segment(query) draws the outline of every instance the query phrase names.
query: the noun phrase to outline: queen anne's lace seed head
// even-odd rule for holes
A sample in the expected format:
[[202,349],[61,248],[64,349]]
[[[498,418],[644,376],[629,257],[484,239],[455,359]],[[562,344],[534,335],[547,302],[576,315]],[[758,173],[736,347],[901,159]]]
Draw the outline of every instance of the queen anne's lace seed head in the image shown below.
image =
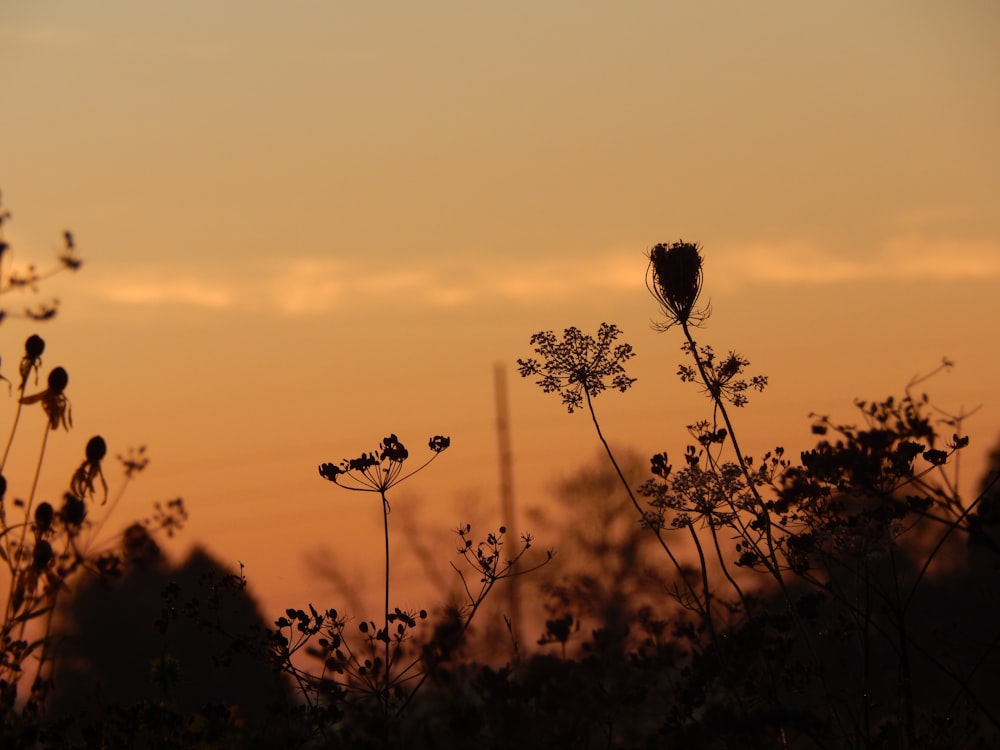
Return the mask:
[[699,324],[708,316],[709,310],[707,306],[701,308],[697,306],[701,292],[703,279],[700,247],[694,243],[679,241],[674,243],[654,245],[649,254],[649,265],[647,273],[647,287],[659,303],[666,320],[655,325],[665,331],[674,325]]

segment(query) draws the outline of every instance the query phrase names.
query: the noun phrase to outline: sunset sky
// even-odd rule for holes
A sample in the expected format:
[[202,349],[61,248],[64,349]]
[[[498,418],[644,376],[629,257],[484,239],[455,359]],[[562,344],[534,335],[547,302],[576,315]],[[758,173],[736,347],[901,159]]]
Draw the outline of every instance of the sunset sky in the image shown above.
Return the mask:
[[[168,548],[175,557],[199,542],[233,568],[240,562],[269,612],[289,606],[334,605],[335,591],[308,571],[306,555],[328,549],[351,582],[375,584],[381,575],[381,519],[376,499],[340,491],[317,476],[316,464],[360,454],[394,431],[419,459],[431,434],[451,435],[453,446],[430,469],[399,488],[393,517],[421,525],[444,571],[454,551],[449,530],[462,521],[499,525],[493,365],[507,364],[517,492],[522,509],[547,505],[553,482],[598,456],[589,420],[515,375],[535,331],[616,322],[637,351],[630,394],[604,394],[596,401],[607,436],[618,447],[680,455],[689,439],[685,425],[711,415],[707,401],[677,380],[680,335],[651,330],[657,307],[644,289],[645,254],[654,243],[688,239],[705,247],[705,290],[715,311],[700,339],[722,351],[735,348],[771,381],[738,417],[748,453],[783,444],[793,455],[810,444],[810,411],[853,421],[852,399],[887,397],[949,357],[957,366],[921,386],[948,413],[982,407],[969,421],[962,483],[970,490],[1000,432],[1000,358],[995,341],[1000,302],[1000,6],[990,0],[862,2],[445,2],[8,2],[0,10],[0,190],[13,218],[4,230],[18,264],[54,261],[64,228],[74,232],[84,268],[46,281],[37,299],[60,298],[60,316],[45,325],[10,319],[0,326],[3,373],[12,378],[26,337],[37,330],[46,340],[45,367],[66,366],[75,427],[51,436],[40,495],[59,497],[91,434],[103,434],[113,454],[146,444],[152,461],[115,513],[120,523],[148,513],[153,501],[184,497],[190,525]],[[27,494],[41,436],[41,413],[15,446],[10,492]],[[15,398],[0,405],[0,430],[11,423]],[[0,302],[13,312],[34,299],[6,295]],[[401,606],[407,599],[405,569],[399,576]],[[107,463],[113,492],[120,472]]]

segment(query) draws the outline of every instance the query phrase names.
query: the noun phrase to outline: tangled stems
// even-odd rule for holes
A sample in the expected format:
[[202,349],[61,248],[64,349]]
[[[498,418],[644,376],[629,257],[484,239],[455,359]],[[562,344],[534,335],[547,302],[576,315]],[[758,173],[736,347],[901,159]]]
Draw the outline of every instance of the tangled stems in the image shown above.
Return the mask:
[[610,386],[621,393],[627,391],[636,380],[626,374],[624,364],[635,355],[628,343],[614,344],[621,332],[615,324],[601,323],[596,337],[584,334],[576,326],[565,329],[562,339],[558,339],[552,331],[545,331],[534,334],[529,340],[539,358],[517,359],[521,377],[537,377],[536,383],[546,393],[558,393],[570,414],[585,403],[600,442],[639,516],[644,527],[652,531],[679,574],[690,595],[692,604],[705,621],[710,632],[714,632],[708,603],[700,601],[678,560],[664,538],[658,525],[648,522],[648,514],[642,509],[603,434],[592,400]]
[[41,365],[41,356],[45,348],[45,341],[37,335],[30,335],[25,343],[25,353],[19,365],[20,382],[17,389],[20,395],[10,433],[0,464],[0,472],[4,469],[16,433],[24,403],[23,399],[28,379],[33,371],[35,375],[36,384],[38,372]]
[[391,618],[389,608],[390,568],[390,554],[388,516],[391,510],[387,495],[388,490],[422,470],[450,446],[450,437],[434,436],[427,442],[432,454],[421,466],[404,474],[404,464],[410,454],[394,433],[382,439],[377,450],[370,453],[363,453],[357,458],[342,460],[339,464],[323,463],[318,468],[322,477],[347,490],[377,493],[382,502],[384,537],[384,613],[383,628],[374,637],[384,643],[384,665],[383,687],[379,694],[383,715],[388,716],[389,709],[390,667],[390,643],[389,626]]
[[715,633],[708,592],[706,587],[703,601],[699,599],[683,568],[664,538],[662,531],[657,524],[647,523],[647,513],[643,510],[616,459],[613,452],[604,436],[595,412],[589,391],[585,390],[587,406],[598,437],[622,485],[625,489],[630,500],[640,517],[643,526],[651,530],[677,571],[689,594],[693,605],[706,624],[710,635],[714,638]]
[[[689,322],[685,320],[679,322],[687,342],[685,347],[694,360],[700,379],[713,402],[715,410],[721,415],[739,465],[757,507],[757,517],[763,526],[767,541],[767,556],[759,555],[759,559],[766,560],[770,572],[780,581],[781,574],[774,547],[772,532],[772,520],[766,504],[759,492],[756,479],[752,475],[744,454],[740,448],[736,433],[725,403],[727,399],[736,406],[744,406],[747,402],[745,391],[750,387],[761,392],[768,382],[765,376],[754,376],[749,382],[736,378],[750,362],[732,352],[716,367],[712,350],[706,346],[701,349],[701,353],[692,335]],[[692,374],[681,367],[681,380],[693,380]],[[744,537],[759,549],[744,531]]]
[[[714,434],[720,441],[728,434],[747,485],[755,500],[758,523],[763,525],[768,544],[767,556],[759,555],[774,576],[780,580],[781,576],[774,548],[770,514],[759,492],[744,455],[739,446],[725,402],[729,402],[738,407],[747,404],[746,391],[750,389],[761,391],[767,384],[766,376],[755,376],[747,380],[740,377],[749,362],[733,351],[718,361],[710,346],[699,348],[691,333],[691,326],[700,326],[710,314],[710,305],[698,306],[703,283],[703,261],[698,244],[681,241],[657,244],[650,252],[647,273],[647,287],[659,304],[665,320],[654,324],[659,331],[666,331],[676,325],[680,326],[686,339],[685,349],[691,354],[697,371],[682,365],[679,371],[682,382],[699,381],[714,403],[716,411],[721,414],[727,431]],[[756,543],[743,531],[743,535],[757,549]]]
[[[471,524],[465,524],[454,530],[461,542],[458,548],[458,553],[479,578],[480,586],[477,592],[470,586],[465,574],[455,563],[450,563],[460,579],[468,601],[463,607],[456,609],[454,614],[460,621],[457,632],[449,636],[455,642],[464,637],[481,606],[496,584],[503,580],[525,575],[539,569],[547,564],[555,554],[553,550],[548,550],[544,559],[540,562],[523,569],[516,569],[525,555],[532,546],[533,538],[529,533],[521,535],[521,548],[512,556],[504,556],[506,527],[500,526],[498,532],[489,532],[485,540],[475,544],[470,537],[472,529]],[[400,672],[400,678],[422,661],[430,661],[407,696],[394,713],[396,717],[400,716],[432,673],[432,664],[441,661],[445,655],[425,647],[424,653]]]

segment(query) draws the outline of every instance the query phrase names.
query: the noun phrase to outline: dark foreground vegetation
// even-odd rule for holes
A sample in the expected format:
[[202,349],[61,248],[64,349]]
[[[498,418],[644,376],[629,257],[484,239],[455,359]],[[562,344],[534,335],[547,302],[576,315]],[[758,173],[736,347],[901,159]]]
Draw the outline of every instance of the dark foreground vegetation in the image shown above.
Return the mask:
[[[599,394],[631,388],[627,366],[634,353],[615,325],[534,334],[518,369],[571,411],[585,410],[605,457],[563,488],[563,499],[578,511],[558,534],[559,554],[538,550],[528,534],[457,526],[452,560],[462,597],[420,612],[392,605],[391,490],[445,453],[451,439],[435,435],[414,455],[395,434],[359,456],[319,465],[319,481],[377,498],[384,520],[383,611],[367,616],[303,603],[266,619],[246,593],[246,579],[200,551],[173,567],[162,556],[156,539],[179,532],[187,515],[181,500],[163,502],[109,543],[99,532],[124,491],[147,463],[143,448],[118,453],[121,474],[112,493],[104,469],[109,450],[100,436],[89,438],[60,498],[35,497],[49,434],[72,428],[67,371],[57,366],[41,376],[44,341],[32,334],[8,383],[17,406],[0,469],[30,419],[42,424],[34,483],[14,493],[0,478],[0,562],[9,574],[0,637],[0,748],[616,748],[989,748],[1000,744],[1000,491],[997,470],[984,477],[976,497],[962,498],[957,485],[956,454],[969,444],[961,415],[934,409],[915,379],[898,397],[857,402],[856,422],[844,425],[817,414],[811,426],[817,445],[794,460],[779,447],[757,458],[741,451],[735,413],[768,384],[742,354],[699,341],[709,309],[702,296],[702,254],[694,243],[657,244],[650,252],[646,283],[659,308],[659,328],[682,347],[678,376],[706,400],[706,420],[689,426],[690,445],[640,461],[611,451],[593,406]],[[522,634],[495,603],[497,591],[515,580],[532,593],[538,632]],[[0,293],[36,288],[44,273],[1,266]],[[55,268],[79,269],[71,234]],[[56,308],[42,305],[20,313],[35,320],[52,317]]]

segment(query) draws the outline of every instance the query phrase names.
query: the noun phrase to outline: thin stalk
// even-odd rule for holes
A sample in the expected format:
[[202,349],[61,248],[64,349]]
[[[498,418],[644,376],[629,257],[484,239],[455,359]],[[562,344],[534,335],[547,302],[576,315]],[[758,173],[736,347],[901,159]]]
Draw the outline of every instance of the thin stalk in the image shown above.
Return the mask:
[[913,747],[916,740],[915,716],[913,702],[913,688],[904,607],[901,598],[899,575],[894,547],[890,542],[889,559],[891,566],[894,600],[892,604],[897,622],[900,646],[899,659],[899,682],[900,698],[903,704],[906,731],[907,747]]
[[864,565],[864,583],[863,587],[865,598],[863,612],[864,622],[862,630],[862,642],[863,654],[862,669],[863,673],[862,684],[862,710],[863,734],[865,741],[865,747],[871,747],[871,714],[870,710],[872,702],[870,674],[870,664],[871,648],[870,644],[871,626],[871,601],[870,570],[867,560]]
[[[23,407],[23,404],[19,398],[10,434],[0,464],[0,473],[5,468],[6,462],[9,455],[16,432]],[[8,530],[5,504],[0,497],[0,526],[4,531]],[[13,573],[13,562],[11,559],[11,549],[9,545],[9,539],[5,534],[4,544],[4,548]],[[20,389],[20,396],[24,397],[24,383],[22,382]]]
[[710,588],[706,560],[702,546],[699,538],[693,527],[693,525],[690,521],[687,525],[690,533],[695,545],[699,559],[705,608],[705,620],[710,634],[714,640],[715,632],[712,611],[711,600],[712,596]]
[[700,356],[687,322],[683,320],[682,329],[689,344],[691,353],[703,382],[707,387],[716,407],[723,417],[738,463],[747,481],[747,485],[754,497],[758,505],[760,514],[766,520],[764,525],[768,544],[767,550],[770,560],[771,573],[784,587],[780,570],[773,544],[770,515],[760,494],[739,445],[734,428],[720,393],[710,384],[705,365]]
[[[17,544],[16,551],[19,555],[22,551],[28,527],[30,525],[31,513],[42,466],[46,450],[48,436],[52,425],[46,424],[41,447],[30,492],[25,511],[25,522],[22,527],[21,534]],[[8,595],[8,617],[14,616],[14,612],[10,608],[13,602],[13,595],[17,576],[12,573],[10,587]],[[13,550],[8,556],[13,566]]]
[[[19,398],[11,430],[3,455],[2,460],[0,460],[0,472],[4,469],[17,429],[19,423],[19,419],[23,408],[23,404]],[[24,396],[23,387],[20,392],[22,397]]]
[[[759,516],[763,521],[764,532],[767,546],[766,555],[759,557],[766,568],[777,584],[785,601],[787,609],[799,632],[802,636],[813,659],[817,659],[816,649],[809,631],[804,625],[794,604],[783,575],[778,559],[772,531],[773,521],[739,445],[736,433],[720,391],[709,379],[706,366],[698,352],[698,347],[691,333],[688,323],[685,319],[681,326],[702,381],[708,389],[711,398],[717,411],[722,415],[738,464],[757,505]],[[839,714],[834,712],[835,720],[842,725]],[[752,544],[756,550],[760,549],[755,540]],[[776,695],[771,698],[777,701]],[[738,524],[742,525],[741,521],[737,520]]]
[[130,477],[127,474],[125,480],[111,501],[105,513],[89,533],[88,539],[84,549],[89,551],[95,548],[100,549],[98,542],[98,538],[101,531],[108,520],[113,514],[131,481]]
[[[509,561],[505,570],[498,573],[499,560],[495,560],[491,574],[487,575],[477,595],[473,595],[463,572],[453,563],[450,564],[459,576],[469,601],[469,605],[462,616],[465,618],[460,630],[460,635],[464,635],[468,630],[473,619],[483,603],[498,581],[508,577],[528,574],[541,567],[545,562],[535,566],[516,573],[510,572],[512,567],[524,553],[524,548],[519,554]],[[422,686],[431,675],[430,669],[425,669],[420,675],[417,683],[394,713],[394,717],[399,717],[411,702]],[[419,656],[401,672],[400,676],[404,675],[425,659],[425,656]],[[565,644],[563,644],[563,656],[565,656]]]
[[[641,517],[646,517],[619,465],[600,427],[588,388],[584,387],[583,390],[586,397],[587,406],[598,437],[619,479],[626,491],[631,502]],[[661,530],[653,526],[649,527],[653,532],[679,574],[685,586],[695,602],[699,602],[698,595],[687,578],[682,567],[663,537]],[[703,607],[700,607],[702,616],[707,620],[709,616]]]
[[997,473],[983,490],[969,506],[963,509],[960,515],[946,526],[946,530],[926,557],[903,605],[903,614],[907,611],[916,593],[918,587],[921,583],[931,564],[953,531],[960,527],[962,521],[969,516],[974,509],[1000,479],[1000,473]]
[[[49,596],[48,610],[46,614],[44,627],[42,633],[42,644],[33,684],[38,684],[42,678],[44,665],[52,660],[50,653],[51,649],[50,636],[53,619],[55,613],[57,600],[62,587],[56,585]],[[63,556],[68,552],[71,546],[71,540],[67,538]],[[24,620],[21,627],[21,637],[22,639],[28,620]]]
[[384,628],[383,632],[385,660],[384,667],[384,694],[382,699],[384,715],[388,715],[390,678],[390,664],[389,607],[390,565],[390,555],[388,522],[389,506],[384,489],[380,489],[380,495],[383,505],[384,535],[385,574],[384,589]]
[[742,589],[730,572],[724,560],[715,526],[709,522],[710,530],[718,560],[722,571],[724,575],[734,589],[744,608],[744,611],[749,619],[753,617],[749,604]]

